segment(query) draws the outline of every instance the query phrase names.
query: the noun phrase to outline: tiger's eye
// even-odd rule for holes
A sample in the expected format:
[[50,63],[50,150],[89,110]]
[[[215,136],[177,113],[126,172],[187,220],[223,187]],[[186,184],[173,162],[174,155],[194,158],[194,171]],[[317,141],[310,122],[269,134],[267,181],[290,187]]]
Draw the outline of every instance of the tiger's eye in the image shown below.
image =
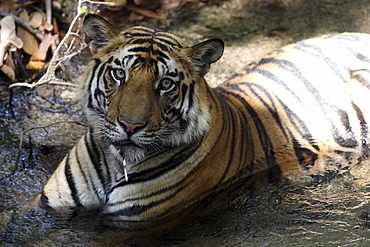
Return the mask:
[[159,87],[161,90],[168,90],[174,86],[175,84],[173,80],[166,78],[164,80],[163,78],[160,82]]
[[120,81],[125,78],[125,71],[122,69],[113,69],[112,71],[112,75],[114,78],[115,79],[119,81]]

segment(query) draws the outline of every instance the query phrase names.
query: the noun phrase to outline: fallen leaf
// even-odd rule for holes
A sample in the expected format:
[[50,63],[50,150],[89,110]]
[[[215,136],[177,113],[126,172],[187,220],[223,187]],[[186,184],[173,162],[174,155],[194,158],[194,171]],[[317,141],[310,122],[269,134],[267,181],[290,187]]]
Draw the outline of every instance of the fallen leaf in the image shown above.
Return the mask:
[[10,12],[11,12],[12,9],[14,5],[13,0],[1,0],[0,3],[0,10],[4,10]]
[[10,67],[4,64],[5,65],[1,66],[1,70],[11,81],[15,81],[15,74],[14,70]]
[[139,6],[143,8],[151,10],[155,10],[158,9],[159,5],[160,5],[159,0],[134,0],[134,3]]
[[17,37],[15,33],[15,24],[14,19],[12,15],[8,15],[0,20],[0,27],[1,25],[0,34],[0,68],[3,73],[12,81],[16,80],[15,79],[15,73],[13,69],[4,63],[4,60],[8,54],[8,50],[13,50],[22,48],[23,44],[22,40]]
[[46,58],[47,53],[49,48],[52,43],[52,37],[51,33],[46,33],[48,34],[45,34],[43,39],[40,44],[38,51],[37,51],[31,56],[30,61],[44,61]]
[[31,13],[29,19],[30,17],[29,25],[33,28],[37,29],[38,28],[44,23],[45,19],[45,18],[44,14],[38,11],[36,11]]
[[30,20],[30,18],[27,11],[24,9],[23,9],[21,13],[19,15],[20,18],[26,22],[29,22]]
[[[8,15],[0,20],[0,27],[1,25],[0,34],[0,69],[11,81],[15,81],[15,72],[13,68],[14,64],[8,52],[9,50],[13,50],[22,48],[23,44],[22,40],[16,36],[15,29],[15,23],[14,19],[12,15]],[[5,64],[3,63],[5,58]]]
[[127,4],[127,0],[105,0],[105,2],[114,2],[114,5],[108,7],[108,10],[115,11],[122,10],[124,6],[128,5]]
[[14,63],[13,60],[12,56],[8,53],[7,54],[4,60],[5,60],[5,63],[4,64],[8,66],[14,70],[14,72],[16,68]]
[[131,12],[129,17],[129,21],[132,22],[141,20],[145,17],[144,16],[135,12]]
[[45,23],[44,26],[45,29],[50,32],[51,31],[53,30],[53,25],[48,23]]
[[127,9],[131,11],[135,12],[144,16],[154,19],[161,19],[161,17],[157,14],[154,12],[150,10],[141,8],[136,6],[127,6]]
[[52,8],[57,10],[61,10],[62,8],[62,4],[56,1],[53,1],[52,4]]
[[[33,35],[27,31],[23,28],[19,26],[17,28],[17,35],[23,42],[23,49],[27,54],[31,55],[38,51],[39,49],[39,45],[37,40],[34,35]],[[23,10],[20,15],[19,17],[23,20],[27,22],[29,21],[29,17],[27,11]]]
[[23,44],[22,40],[18,37],[17,36],[15,30],[15,23],[14,19],[12,15],[8,15],[0,20],[1,30],[0,29],[1,35],[0,39],[1,41],[1,47],[4,47],[10,50],[15,50],[15,48],[19,48],[18,49],[22,48]]
[[44,65],[44,62],[38,61],[28,61],[30,62],[26,65],[26,69],[29,70],[39,70],[43,69]]
[[166,10],[170,10],[175,9],[179,7],[185,3],[186,2],[188,1],[174,0],[160,0],[160,3],[161,9]]

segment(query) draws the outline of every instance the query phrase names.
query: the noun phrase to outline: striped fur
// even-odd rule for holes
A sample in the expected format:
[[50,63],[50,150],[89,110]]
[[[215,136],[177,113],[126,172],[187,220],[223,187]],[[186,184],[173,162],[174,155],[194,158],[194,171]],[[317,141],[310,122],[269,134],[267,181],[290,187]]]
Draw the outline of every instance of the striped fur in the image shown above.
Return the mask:
[[230,80],[215,88],[210,88],[203,78],[212,63],[219,59],[223,51],[223,42],[217,39],[210,40],[191,47],[186,46],[177,37],[155,29],[140,27],[129,29],[121,34],[103,19],[89,14],[85,19],[84,30],[90,41],[90,46],[94,55],[83,77],[82,97],[91,126],[89,130],[67,156],[54,173],[38,198],[40,207],[53,209],[59,212],[79,207],[88,208],[98,208],[105,214],[112,215],[121,220],[134,221],[157,219],[178,211],[214,191],[231,183],[239,177],[270,169],[269,176],[281,176],[293,179],[301,174],[309,174],[340,168],[327,161],[335,159],[361,161],[368,150],[369,131],[367,125],[370,114],[368,99],[370,99],[370,35],[349,33],[324,36],[293,44],[272,53],[238,73]]

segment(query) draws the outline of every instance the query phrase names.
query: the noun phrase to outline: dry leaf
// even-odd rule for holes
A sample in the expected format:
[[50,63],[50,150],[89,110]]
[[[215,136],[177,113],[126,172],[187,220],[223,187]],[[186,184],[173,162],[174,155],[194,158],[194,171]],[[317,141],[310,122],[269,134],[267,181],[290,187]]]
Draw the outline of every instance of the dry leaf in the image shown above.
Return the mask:
[[144,16],[135,12],[131,12],[129,17],[129,21],[132,22],[141,20],[145,17]]
[[45,23],[44,26],[45,29],[50,32],[51,31],[53,30],[53,25],[48,23]]
[[154,19],[161,19],[161,17],[157,14],[154,12],[150,10],[141,8],[136,6],[127,6],[127,9],[131,11],[135,12],[144,16]]
[[51,33],[46,33],[48,34],[45,34],[43,39],[41,43],[40,42],[39,50],[33,54],[32,55],[30,59],[30,61],[44,61],[46,58],[47,53],[49,48],[52,43],[52,37]]
[[23,10],[19,15],[20,18],[26,22],[29,22],[30,19],[28,13],[24,8]]
[[14,4],[13,1],[14,0],[1,0],[0,3],[0,10],[4,10],[10,12],[11,12],[11,8],[12,9]]
[[62,4],[56,1],[53,1],[52,4],[52,8],[57,10],[61,10],[62,8]]
[[155,10],[158,9],[159,5],[160,5],[159,0],[134,0],[134,3],[139,6],[143,8],[151,10]]
[[38,28],[43,24],[45,19],[43,13],[37,11],[30,13],[30,18],[29,25],[33,28],[37,29]]
[[18,27],[17,30],[17,35],[20,37],[24,44],[23,49],[27,54],[31,55],[36,52],[38,51],[39,47],[37,39],[34,36],[24,29],[20,27]]
[[15,81],[15,74],[14,70],[10,67],[6,65],[4,65],[1,67],[1,71],[12,81]]
[[38,61],[28,61],[30,62],[26,65],[26,69],[29,70],[39,70],[43,69],[44,65],[44,62]]
[[[1,29],[0,30],[0,69],[11,81],[15,81],[15,73],[14,69],[10,65],[14,67],[14,63],[9,55],[8,51],[17,48],[19,49],[22,48],[23,44],[22,40],[16,36],[15,31],[15,24],[14,19],[12,15],[8,15],[0,20]],[[5,58],[5,64],[3,63]]]
[[166,10],[170,10],[175,9],[179,7],[187,1],[173,0],[160,0],[161,9]]
[[105,2],[114,2],[114,5],[107,8],[110,9],[108,10],[115,11],[122,10],[124,6],[128,5],[127,4],[127,0],[105,0]]
[[14,70],[14,72],[16,68],[11,55],[8,53],[7,54],[7,55],[5,59],[4,58],[5,62],[4,64],[8,66]]
[[[23,42],[23,49],[27,54],[31,55],[38,51],[39,49],[39,47],[37,39],[30,33],[21,27],[19,25],[17,28],[17,35]],[[29,21],[29,17],[27,12],[24,10],[23,10],[20,15],[19,17],[23,20],[27,22]]]
[[[0,41],[1,39],[0,46],[0,47],[4,47],[7,49],[11,50],[15,50],[15,48],[19,48],[18,49],[22,48],[23,44],[22,40],[18,37],[17,36],[15,30],[15,23],[14,19],[12,15],[8,15],[0,20],[1,30],[0,29],[1,34]],[[4,56],[0,56],[2,59],[3,57]]]

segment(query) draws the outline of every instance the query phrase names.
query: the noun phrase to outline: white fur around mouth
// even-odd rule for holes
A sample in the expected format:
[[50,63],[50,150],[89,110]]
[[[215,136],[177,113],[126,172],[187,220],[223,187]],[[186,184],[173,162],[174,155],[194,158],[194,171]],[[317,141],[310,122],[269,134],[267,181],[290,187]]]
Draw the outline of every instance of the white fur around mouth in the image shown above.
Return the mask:
[[123,159],[124,173],[126,182],[128,182],[128,175],[127,170],[126,161],[127,160]]

